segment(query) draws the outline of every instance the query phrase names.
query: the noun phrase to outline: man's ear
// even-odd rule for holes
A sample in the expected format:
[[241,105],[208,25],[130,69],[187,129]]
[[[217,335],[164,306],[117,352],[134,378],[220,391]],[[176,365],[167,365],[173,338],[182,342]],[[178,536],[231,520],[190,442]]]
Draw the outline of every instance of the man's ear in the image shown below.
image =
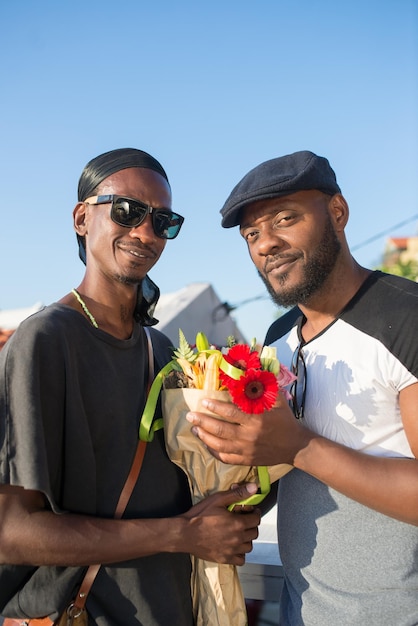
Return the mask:
[[73,211],[73,220],[74,228],[76,233],[81,236],[85,236],[87,230],[86,223],[86,206],[87,206],[85,202],[78,202]]
[[345,199],[341,194],[337,193],[331,199],[329,203],[329,210],[331,218],[334,224],[335,230],[338,232],[343,232],[348,221],[349,215],[349,209],[348,204]]

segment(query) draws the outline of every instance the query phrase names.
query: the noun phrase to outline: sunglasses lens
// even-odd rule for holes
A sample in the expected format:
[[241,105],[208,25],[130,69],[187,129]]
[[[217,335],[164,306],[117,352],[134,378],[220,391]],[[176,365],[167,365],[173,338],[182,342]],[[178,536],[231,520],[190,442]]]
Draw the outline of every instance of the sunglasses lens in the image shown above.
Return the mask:
[[306,392],[306,366],[303,353],[300,346],[295,351],[292,358],[292,372],[296,375],[296,380],[294,381],[290,390],[292,397],[293,410],[296,418],[303,418]]
[[[138,201],[127,198],[120,197],[113,199],[111,210],[111,219],[117,224],[128,227],[134,227],[138,226],[143,222],[150,211],[148,206]],[[154,232],[159,237],[165,239],[172,239],[177,236],[184,220],[183,217],[169,210],[161,209],[154,209],[151,214]]]
[[112,220],[121,225],[129,227],[134,227],[139,225],[145,218],[148,212],[148,208],[130,200],[122,198],[118,198],[113,201],[112,205],[111,214]]
[[170,211],[161,210],[157,210],[152,213],[152,221],[155,234],[160,237],[166,239],[174,239],[178,234],[181,228],[184,218],[177,214]]

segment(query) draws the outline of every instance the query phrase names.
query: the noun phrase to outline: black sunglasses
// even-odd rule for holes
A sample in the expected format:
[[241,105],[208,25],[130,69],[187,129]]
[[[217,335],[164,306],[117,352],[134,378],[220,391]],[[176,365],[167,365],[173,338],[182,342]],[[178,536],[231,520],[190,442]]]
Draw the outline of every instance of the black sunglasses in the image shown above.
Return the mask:
[[307,374],[306,364],[302,350],[302,342],[293,353],[291,366],[292,372],[296,377],[290,388],[290,393],[292,397],[292,406],[294,414],[297,419],[302,419],[304,416],[304,411],[306,394]]
[[169,209],[161,208],[155,208],[138,200],[122,196],[114,195],[102,195],[87,198],[84,202],[93,205],[111,203],[111,210],[110,214],[112,221],[119,225],[130,228],[136,227],[143,223],[149,213],[150,214],[154,231],[157,236],[164,239],[174,239],[178,234],[184,221],[182,216],[173,212]]

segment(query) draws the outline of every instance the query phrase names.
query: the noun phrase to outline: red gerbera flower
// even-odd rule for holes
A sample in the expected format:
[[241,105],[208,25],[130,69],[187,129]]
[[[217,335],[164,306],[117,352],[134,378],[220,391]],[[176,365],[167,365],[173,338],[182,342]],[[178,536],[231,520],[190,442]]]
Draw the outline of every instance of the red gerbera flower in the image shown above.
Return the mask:
[[[237,344],[228,349],[227,353],[223,355],[224,358],[227,362],[235,367],[244,371],[251,369],[261,369],[261,364],[258,352],[251,349],[249,345],[243,344]],[[220,374],[220,380],[223,385],[228,387],[232,379],[224,372],[221,369]]]
[[261,364],[257,350],[251,350],[250,346],[245,344],[236,344],[230,348],[224,357],[227,362],[240,369],[247,370],[252,368],[257,369],[261,368]]
[[227,386],[233,402],[243,411],[247,413],[260,413],[270,410],[274,405],[278,391],[278,382],[276,376],[271,372],[250,368],[237,381],[228,377]]

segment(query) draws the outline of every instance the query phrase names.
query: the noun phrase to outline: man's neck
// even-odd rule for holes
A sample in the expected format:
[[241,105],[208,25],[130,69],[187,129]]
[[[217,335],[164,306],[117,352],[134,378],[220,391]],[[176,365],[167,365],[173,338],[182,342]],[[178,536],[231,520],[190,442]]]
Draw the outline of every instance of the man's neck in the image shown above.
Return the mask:
[[119,339],[127,339],[132,335],[134,324],[134,314],[137,298],[137,285],[105,285],[100,287],[97,283],[93,285],[87,280],[83,280],[76,291],[79,297],[72,292],[63,297],[60,302],[72,307],[90,320],[94,319],[98,328]]
[[312,296],[308,303],[299,306],[306,319],[302,329],[302,335],[305,341],[309,341],[320,333],[335,320],[339,314],[353,297],[370,274],[371,270],[361,267],[353,260],[353,267],[345,268],[345,272],[335,272],[330,278],[321,290]]

